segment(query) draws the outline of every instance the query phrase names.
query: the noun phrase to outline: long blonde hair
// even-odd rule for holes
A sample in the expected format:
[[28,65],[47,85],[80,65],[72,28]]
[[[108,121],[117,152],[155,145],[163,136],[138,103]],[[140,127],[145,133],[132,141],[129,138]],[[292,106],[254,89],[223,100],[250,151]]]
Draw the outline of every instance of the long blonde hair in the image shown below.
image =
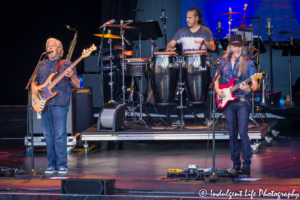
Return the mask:
[[[247,59],[248,59],[245,46],[243,46],[242,49],[241,56],[240,54],[239,63],[238,61],[237,66],[239,70],[238,76],[239,78],[241,74],[245,75],[247,72]],[[225,54],[222,58],[223,60],[227,59],[229,54],[231,45],[228,45],[227,48],[227,50]]]
[[60,41],[55,38],[49,38],[46,43],[46,51],[48,49],[48,45],[50,41],[55,41],[56,47],[57,45],[60,53],[59,56],[62,57],[64,52],[63,49],[63,47],[61,41]]

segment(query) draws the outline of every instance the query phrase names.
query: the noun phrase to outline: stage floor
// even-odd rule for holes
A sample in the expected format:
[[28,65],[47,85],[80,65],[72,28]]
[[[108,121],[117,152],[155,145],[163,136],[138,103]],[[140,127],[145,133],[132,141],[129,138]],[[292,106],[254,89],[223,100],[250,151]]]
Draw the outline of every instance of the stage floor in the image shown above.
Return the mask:
[[[211,141],[207,152],[207,141],[146,141],[142,142],[134,141],[129,141],[125,142],[122,149],[118,149],[117,146],[110,145],[109,150],[105,141],[100,148],[91,150],[88,155],[85,155],[82,149],[76,149],[72,154],[68,155],[69,163],[68,161],[69,171],[67,175],[61,175],[55,174],[46,176],[45,179],[28,179],[4,178],[0,178],[0,187],[3,191],[8,188],[15,189],[14,193],[25,192],[38,192],[40,196],[44,193],[59,194],[61,185],[61,178],[76,178],[80,179],[84,178],[95,179],[115,179],[117,191],[115,195],[125,195],[176,196],[182,197],[186,196],[195,197],[199,197],[198,193],[201,188],[207,190],[208,195],[213,192],[217,193],[221,191],[225,193],[228,190],[235,192],[243,191],[243,193],[254,191],[258,194],[263,190],[279,192],[291,192],[295,189],[295,193],[300,192],[300,174],[299,170],[300,160],[300,151],[299,140],[295,139],[283,140],[273,140],[271,147],[261,144],[259,153],[252,156],[251,177],[259,179],[255,181],[246,181],[232,182],[230,179],[221,181],[215,184],[207,184],[202,181],[165,180],[168,168],[181,168],[188,167],[189,164],[195,164],[200,168],[207,168],[212,166],[212,148]],[[20,168],[24,164],[26,170],[30,170],[31,163],[31,159],[22,145],[16,146],[11,146],[5,145],[0,147],[1,166]],[[230,153],[228,141],[216,141],[216,168],[228,168],[232,167],[232,163],[230,159]],[[37,149],[35,153],[35,170],[39,172],[43,173],[47,166],[46,150],[42,149]]]
[[[200,198],[198,192],[202,189],[207,191],[207,198],[216,200],[217,196],[211,197],[211,193],[242,192],[243,197],[233,197],[233,199],[251,199],[250,195],[244,196],[254,191],[257,195],[264,196],[259,192],[289,192],[300,193],[300,176],[299,167],[300,163],[299,122],[282,119],[278,119],[276,129],[280,131],[280,135],[267,146],[265,140],[259,140],[260,144],[258,154],[253,154],[251,168],[251,177],[259,179],[255,181],[245,181],[233,182],[229,180],[223,180],[214,184],[208,184],[201,180],[194,181],[170,180],[165,179],[169,168],[183,168],[195,163],[199,168],[207,168],[212,166],[212,146],[211,139],[207,150],[207,140],[176,140],[124,141],[123,148],[119,149],[116,141],[102,141],[100,148],[91,148],[87,155],[82,148],[76,148],[68,157],[68,164],[69,170],[68,174],[60,176],[57,174],[49,175],[42,179],[30,179],[0,178],[0,185],[1,199],[37,199],[86,199],[87,195],[60,195],[62,178],[116,179],[116,193],[113,197],[93,196],[87,196],[93,199],[171,199]],[[26,135],[26,109],[7,109],[0,113],[1,123],[0,129],[1,133],[0,144],[0,166],[20,169],[23,165],[26,172],[31,170],[31,156],[27,154],[23,139]],[[228,140],[216,140],[216,168],[231,168],[232,164]],[[43,174],[47,167],[46,150],[42,148],[36,148],[34,160],[34,170]],[[227,195],[222,197],[222,199],[230,199]],[[295,199],[295,196],[290,196],[290,199]],[[91,147],[96,145],[90,143]]]

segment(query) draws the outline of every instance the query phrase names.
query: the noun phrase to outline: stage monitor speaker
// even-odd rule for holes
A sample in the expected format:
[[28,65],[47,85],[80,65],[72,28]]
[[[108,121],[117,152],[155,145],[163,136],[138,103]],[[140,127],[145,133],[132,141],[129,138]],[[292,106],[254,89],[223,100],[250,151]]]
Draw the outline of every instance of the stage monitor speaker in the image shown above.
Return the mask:
[[127,108],[127,104],[125,103],[121,104],[115,103],[106,103],[102,109],[101,110],[99,114],[97,125],[97,130],[100,131],[118,131],[126,128],[124,123],[125,119],[125,109]]
[[98,72],[100,71],[98,65],[98,56],[94,55],[90,55],[89,57],[84,58],[84,72]]
[[67,179],[65,180],[61,180],[61,193],[64,194],[79,194],[98,195],[111,195],[115,194],[115,179]]
[[[76,133],[76,123],[74,123],[76,118],[76,114],[75,112],[76,108],[76,104],[75,97],[76,93],[72,91],[70,100],[69,111],[67,117],[67,134],[70,135],[70,134],[72,135]],[[41,120],[42,119],[38,118],[37,112],[35,112],[32,108],[33,114],[33,133],[36,134],[41,134],[43,133],[42,129]]]

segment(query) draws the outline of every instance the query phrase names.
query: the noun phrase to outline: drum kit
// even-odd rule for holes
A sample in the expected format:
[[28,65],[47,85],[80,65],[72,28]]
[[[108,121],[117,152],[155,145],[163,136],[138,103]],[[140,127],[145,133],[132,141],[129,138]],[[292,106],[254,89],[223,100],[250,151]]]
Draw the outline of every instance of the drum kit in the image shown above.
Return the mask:
[[[175,97],[178,89],[180,93],[181,105],[176,108],[181,110],[181,122],[180,128],[183,128],[183,114],[182,110],[186,108],[182,103],[182,94],[185,87],[186,89],[189,103],[194,105],[204,103],[206,100],[208,92],[208,86],[210,79],[210,70],[206,59],[207,55],[206,50],[192,51],[185,52],[183,56],[183,60],[179,60],[176,52],[152,52],[152,59],[142,58],[125,58],[124,43],[126,40],[124,36],[124,29],[138,29],[135,27],[127,25],[131,23],[123,24],[121,19],[121,24],[111,24],[103,26],[103,34],[93,34],[96,36],[109,39],[107,40],[110,45],[110,82],[109,84],[111,89],[110,103],[116,103],[113,98],[113,84],[112,44],[111,46],[112,39],[122,39],[122,56],[121,60],[122,72],[122,78],[123,104],[125,104],[125,95],[126,91],[125,80],[125,76],[137,77],[139,80],[139,92],[138,90],[139,102],[135,108],[133,103],[130,108],[127,104],[128,113],[134,116],[134,122],[144,124],[148,130],[149,128],[143,118],[143,110],[151,120],[151,118],[143,104],[143,90],[142,77],[148,77],[153,92],[154,102],[153,101],[154,106],[169,106],[174,105]],[[110,29],[106,35],[105,32],[105,27],[120,28],[120,36],[111,34]],[[129,97],[129,101],[133,102],[133,90]],[[134,111],[139,107],[139,117]]]

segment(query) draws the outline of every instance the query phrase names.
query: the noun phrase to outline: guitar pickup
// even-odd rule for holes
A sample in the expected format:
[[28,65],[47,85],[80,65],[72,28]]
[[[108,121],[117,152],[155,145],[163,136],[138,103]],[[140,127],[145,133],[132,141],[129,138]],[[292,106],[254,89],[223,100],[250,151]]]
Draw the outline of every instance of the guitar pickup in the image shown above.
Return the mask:
[[39,95],[38,93],[36,96],[40,101],[41,99]]

